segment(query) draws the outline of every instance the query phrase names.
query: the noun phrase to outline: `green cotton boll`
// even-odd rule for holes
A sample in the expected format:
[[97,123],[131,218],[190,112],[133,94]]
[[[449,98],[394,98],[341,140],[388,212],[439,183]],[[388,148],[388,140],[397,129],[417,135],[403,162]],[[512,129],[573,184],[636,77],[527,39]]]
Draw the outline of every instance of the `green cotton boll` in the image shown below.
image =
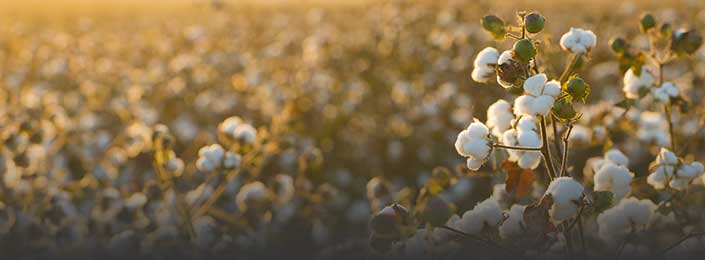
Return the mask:
[[545,22],[545,20],[544,16],[539,13],[535,12],[532,12],[525,17],[524,24],[526,31],[530,33],[537,33],[543,30]]
[[672,50],[676,52],[677,54],[682,55],[687,54],[691,54],[698,50],[702,44],[702,36],[693,30],[689,30],[684,32],[676,33],[677,36],[673,38]]
[[616,53],[620,54],[625,52],[627,48],[627,44],[625,40],[622,38],[612,38],[614,39],[610,40],[610,48]]
[[537,51],[534,45],[530,40],[526,39],[521,39],[514,44],[513,48],[514,56],[518,57],[522,62],[527,63],[532,59],[535,57]]
[[577,115],[577,114],[573,107],[571,103],[565,99],[562,99],[555,102],[553,107],[552,108],[553,113],[560,119],[564,121],[566,121],[574,119]]
[[653,15],[647,13],[642,16],[640,20],[640,24],[642,31],[646,32],[647,31],[650,29],[655,27],[656,25],[656,20]]
[[481,23],[484,29],[489,32],[498,40],[503,39],[506,33],[506,26],[504,21],[500,18],[494,15],[486,15],[488,16],[484,16],[481,20]]
[[580,100],[584,102],[585,98],[589,95],[590,91],[589,86],[582,78],[578,77],[574,77],[570,79],[565,84],[565,90],[572,98],[576,100]]

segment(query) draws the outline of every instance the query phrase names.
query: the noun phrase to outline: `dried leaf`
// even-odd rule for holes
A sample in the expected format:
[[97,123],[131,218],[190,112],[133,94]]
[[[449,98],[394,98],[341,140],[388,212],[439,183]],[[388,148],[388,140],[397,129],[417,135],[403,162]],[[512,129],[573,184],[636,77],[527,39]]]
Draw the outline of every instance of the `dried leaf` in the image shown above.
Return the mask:
[[531,191],[534,182],[536,178],[532,170],[525,170],[520,168],[516,162],[512,162],[507,160],[502,164],[502,168],[506,171],[507,175],[506,183],[505,187],[506,191],[516,196],[516,198],[521,198],[527,196]]

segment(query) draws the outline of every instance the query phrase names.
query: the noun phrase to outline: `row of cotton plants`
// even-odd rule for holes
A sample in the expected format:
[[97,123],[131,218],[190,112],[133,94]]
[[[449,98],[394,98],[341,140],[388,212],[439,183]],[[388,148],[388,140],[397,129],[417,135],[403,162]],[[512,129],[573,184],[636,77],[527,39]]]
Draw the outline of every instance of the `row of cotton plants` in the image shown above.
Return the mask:
[[[504,51],[488,46],[476,55],[471,76],[474,81],[486,84],[488,89],[495,83],[507,90],[512,97],[498,100],[488,107],[485,122],[475,119],[456,136],[455,151],[466,160],[467,175],[477,171],[496,176],[493,191],[489,197],[463,212],[455,206],[451,195],[459,177],[447,169],[438,168],[414,200],[398,200],[377,212],[370,221],[370,245],[380,255],[405,258],[454,258],[464,256],[479,256],[500,259],[541,258],[578,258],[691,257],[705,253],[705,226],[692,216],[696,211],[688,205],[688,199],[705,181],[705,167],[687,152],[688,140],[674,129],[685,120],[690,105],[674,79],[664,76],[663,69],[677,59],[686,59],[700,47],[703,39],[696,31],[674,27],[668,23],[661,23],[651,14],[642,15],[639,25],[648,42],[643,50],[621,38],[612,39],[609,46],[616,55],[623,78],[624,99],[606,108],[608,116],[598,116],[587,102],[592,87],[579,75],[599,41],[590,29],[572,28],[558,39],[566,60],[564,69],[560,74],[548,73],[542,59],[544,39],[538,35],[544,29],[545,17],[537,12],[518,12],[515,26],[492,14],[482,18],[482,26],[498,41],[513,40],[513,48]],[[650,151],[653,161],[645,172],[638,174],[631,168],[629,152],[635,149]],[[637,144],[611,136],[625,122],[634,121],[636,134],[625,138],[637,140]],[[575,162],[572,158],[586,146],[599,147],[603,153],[584,162]],[[381,180],[368,184],[368,190],[385,189]],[[368,193],[370,201],[380,201],[380,196]]]

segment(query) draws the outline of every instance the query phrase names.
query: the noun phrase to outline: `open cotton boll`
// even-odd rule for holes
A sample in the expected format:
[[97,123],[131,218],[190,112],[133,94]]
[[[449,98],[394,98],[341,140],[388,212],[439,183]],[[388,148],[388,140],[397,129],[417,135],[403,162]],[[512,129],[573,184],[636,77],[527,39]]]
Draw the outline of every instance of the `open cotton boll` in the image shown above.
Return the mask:
[[595,191],[611,191],[616,201],[620,200],[631,192],[631,183],[633,175],[626,167],[614,164],[610,161],[609,161],[604,165],[595,173],[594,180],[595,185],[594,188]]
[[469,169],[473,170],[477,170],[488,157],[492,149],[489,137],[489,129],[482,123],[476,120],[472,123],[467,128],[459,133],[455,143],[455,147],[458,154],[468,158],[467,164]]
[[222,162],[224,155],[224,149],[218,144],[208,145],[203,147],[199,149],[198,153],[199,157],[196,163],[197,168],[202,171],[211,171],[220,166]]
[[627,198],[620,201],[616,206],[605,211],[597,217],[598,231],[598,236],[606,242],[617,242],[622,241],[632,232],[637,232],[642,231],[648,226],[657,207],[654,203],[647,199],[641,200],[634,198]]
[[547,82],[547,78],[545,74],[541,73],[528,78],[524,83],[523,87],[525,94],[515,99],[514,113],[518,115],[526,115],[530,116],[539,115],[547,115],[554,103],[554,98],[560,94],[560,84],[555,81]]
[[[516,129],[506,130],[502,136],[502,143],[509,146],[534,147],[541,147],[542,142],[538,133],[536,130],[535,118],[528,116],[524,116],[517,122]],[[525,151],[508,149],[507,151],[509,154],[509,160],[517,162],[520,168],[525,169],[536,169],[540,163],[541,159],[540,151]]]
[[702,163],[698,162],[693,162],[689,164],[682,164],[678,169],[676,173],[676,175],[680,178],[684,178],[691,179],[696,178],[703,174],[703,173],[705,169]]
[[578,208],[578,204],[582,196],[584,190],[583,186],[572,178],[568,177],[559,177],[552,181],[544,194],[551,194],[553,198],[554,202],[549,212],[549,214],[554,221],[559,222],[572,217],[577,214]]
[[666,103],[670,102],[670,99],[673,98],[677,97],[681,94],[680,93],[679,89],[671,82],[666,82],[659,86],[660,87],[652,89],[652,95],[653,93],[655,99],[658,101]]
[[667,149],[662,147],[659,152],[659,154],[657,157],[657,163],[660,164],[674,165],[678,163],[678,158],[675,153],[674,153]]
[[569,141],[572,143],[583,143],[581,144],[589,143],[590,141],[591,129],[583,125],[577,124],[576,124],[571,131],[571,135],[569,137]]
[[639,114],[639,127],[637,131],[637,137],[641,140],[647,142],[653,143],[657,145],[662,147],[666,147],[670,145],[670,140],[668,135],[667,124],[665,119],[661,113],[648,111],[649,112],[643,112]]
[[512,107],[510,103],[504,100],[500,99],[488,107],[487,114],[487,127],[492,130],[492,134],[498,138],[501,138],[503,132],[511,128],[512,121],[515,119],[514,115],[512,112]]
[[524,82],[523,87],[524,91],[528,94],[534,96],[539,96],[543,94],[543,89],[547,81],[547,76],[543,73],[541,73],[530,77]]
[[504,219],[501,208],[495,198],[491,197],[479,203],[471,210],[465,212],[462,217],[460,226],[462,231],[472,234],[478,234],[486,227],[497,227]]
[[560,44],[563,49],[570,52],[577,53],[585,53],[589,50],[595,47],[596,43],[596,38],[595,34],[591,31],[577,28],[571,28],[569,32],[565,33],[560,40]]
[[253,144],[255,139],[257,135],[257,131],[252,125],[248,124],[240,124],[235,130],[234,134],[235,138],[245,144],[249,144],[249,145]]
[[628,166],[629,162],[628,158],[625,154],[620,151],[616,149],[612,149],[607,152],[604,154],[605,159],[617,165],[622,166]]
[[499,233],[501,237],[506,239],[514,237],[523,233],[524,229],[523,216],[526,206],[522,205],[514,204],[507,213],[507,217],[504,221],[499,228]]
[[[674,176],[678,162],[677,156],[672,152],[665,148],[661,148],[657,157],[654,163],[656,166],[651,174],[647,178],[647,183],[651,185],[656,189],[663,189],[669,185],[669,180]],[[671,183],[676,185],[677,188],[683,188],[683,183],[679,181]]]
[[663,189],[665,188],[669,177],[666,173],[666,171],[660,170],[656,170],[656,171],[650,174],[647,178],[647,183],[651,185],[653,187],[658,190]]
[[226,118],[223,122],[218,125],[218,130],[222,133],[229,135],[231,135],[231,137],[234,137],[234,133],[236,128],[241,124],[243,123],[242,119],[239,117],[235,116],[231,116],[231,117]]
[[625,74],[623,80],[623,90],[627,98],[636,99],[640,97],[641,89],[649,88],[655,83],[655,78],[651,72],[644,66],[642,66],[641,70],[641,74],[642,75],[638,76],[634,73],[633,68],[628,70]]
[[243,185],[240,189],[236,196],[236,204],[238,208],[241,212],[244,212],[251,208],[259,205],[268,200],[270,195],[269,191],[263,183],[256,181]]
[[480,83],[485,83],[491,79],[495,72],[494,67],[497,63],[499,58],[499,54],[497,50],[491,47],[487,47],[478,53],[474,61],[474,66],[473,70],[471,74],[473,80]]

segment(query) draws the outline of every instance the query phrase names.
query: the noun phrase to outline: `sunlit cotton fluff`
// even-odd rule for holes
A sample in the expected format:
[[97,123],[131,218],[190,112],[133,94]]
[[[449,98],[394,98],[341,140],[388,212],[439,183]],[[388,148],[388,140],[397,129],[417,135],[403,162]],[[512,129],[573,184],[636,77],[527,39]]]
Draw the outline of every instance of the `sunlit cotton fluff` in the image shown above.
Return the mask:
[[[534,148],[542,147],[542,142],[537,129],[534,117],[524,116],[517,123],[516,128],[505,131],[502,137],[502,144],[510,146],[516,146]],[[511,149],[507,149],[510,161],[515,161],[523,169],[533,169],[537,168],[541,160],[541,155],[539,151],[527,151]]]
[[571,28],[568,32],[563,35],[560,40],[560,44],[563,49],[575,53],[585,53],[596,46],[596,35],[592,31],[576,28]]
[[491,151],[491,145],[489,137],[489,129],[482,123],[476,120],[468,126],[468,128],[459,133],[455,143],[456,151],[461,155],[467,158],[467,167],[471,170],[478,170],[488,157]]
[[238,208],[241,212],[244,212],[251,208],[255,207],[265,202],[269,199],[269,191],[263,183],[258,181],[250,183],[243,185],[240,190],[236,196],[236,204]]
[[656,205],[648,199],[640,200],[633,198],[627,198],[620,201],[616,206],[605,211],[597,217],[598,231],[598,236],[606,242],[622,242],[630,233],[642,231],[648,226],[651,221]]
[[554,221],[559,222],[572,217],[576,215],[578,210],[578,205],[583,194],[584,187],[572,178],[568,177],[559,177],[552,181],[546,191],[546,194],[551,194],[553,198],[553,204],[549,211],[549,214]]
[[500,99],[488,107],[487,114],[487,127],[491,129],[492,134],[498,138],[501,138],[503,133],[511,127],[511,123],[515,118],[512,112],[512,107],[510,103],[504,100]]
[[218,126],[218,131],[227,136],[234,139],[239,141],[245,144],[250,144],[254,143],[257,133],[256,129],[252,125],[245,123],[241,118],[236,116],[233,116],[226,119],[220,124]]
[[507,217],[504,221],[499,228],[499,233],[501,237],[506,239],[515,237],[523,233],[524,229],[523,215],[526,207],[525,205],[514,204],[507,213]]
[[226,152],[224,157],[223,160],[223,167],[227,169],[229,169],[238,168],[240,165],[242,160],[240,155],[229,151],[227,152]]
[[196,162],[197,168],[201,171],[212,171],[221,165],[225,152],[223,148],[218,144],[213,144],[211,145],[205,146],[199,149],[198,153],[199,157]]
[[[499,65],[508,64],[512,59],[512,51],[506,51],[502,52],[498,59],[497,64]],[[509,88],[513,87],[513,83],[507,82],[501,79],[499,75],[497,77],[497,81],[501,86],[505,88]]]
[[553,81],[547,82],[547,78],[545,74],[541,73],[529,78],[524,82],[523,87],[526,94],[516,98],[514,106],[514,113],[518,115],[527,115],[532,116],[539,115],[546,116],[550,111],[554,102],[554,98],[560,94],[561,90],[560,83],[557,81]]
[[702,176],[705,169],[702,163],[698,162],[693,162],[689,163],[682,163],[676,171],[675,178],[673,178],[669,184],[673,188],[677,190],[684,190],[694,179]]
[[471,210],[465,212],[462,217],[460,227],[462,231],[472,234],[478,234],[486,227],[497,227],[505,219],[496,199],[491,197],[479,203]]
[[678,159],[676,155],[672,152],[665,148],[661,148],[660,152],[658,154],[654,163],[655,167],[651,173],[647,178],[647,183],[656,189],[664,189],[669,184],[669,180],[673,177],[678,163]]
[[631,192],[631,184],[634,174],[627,168],[629,161],[627,157],[620,151],[616,149],[612,149],[606,153],[602,159],[592,163],[594,174],[593,178],[595,191],[609,191],[613,193],[615,200],[619,200],[623,198]]
[[655,82],[655,78],[653,74],[644,66],[641,69],[641,75],[637,76],[634,72],[633,69],[629,69],[625,74],[623,80],[623,91],[626,97],[632,99],[638,99],[643,91],[645,91],[641,89],[647,89],[651,87]]
[[680,90],[671,82],[666,82],[661,85],[661,86],[652,89],[652,92],[654,99],[660,102],[666,103],[670,102],[670,99],[678,97],[680,94]]
[[498,51],[494,48],[490,47],[486,47],[486,48],[479,52],[476,57],[474,61],[474,67],[471,76],[474,81],[481,83],[485,83],[492,79],[495,74],[495,67],[498,61],[499,55]]
[[661,113],[648,111],[639,114],[637,136],[641,141],[652,143],[658,146],[665,147],[670,146],[670,140],[668,135],[667,124],[666,120]]

